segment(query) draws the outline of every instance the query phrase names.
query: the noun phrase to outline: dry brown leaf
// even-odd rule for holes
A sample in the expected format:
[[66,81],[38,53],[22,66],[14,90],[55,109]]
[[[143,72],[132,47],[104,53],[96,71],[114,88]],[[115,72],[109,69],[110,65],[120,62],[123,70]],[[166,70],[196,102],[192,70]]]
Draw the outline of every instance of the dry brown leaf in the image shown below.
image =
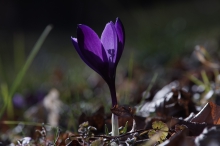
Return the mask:
[[174,129],[176,124],[183,125],[187,126],[189,130],[189,136],[198,136],[200,133],[201,135],[201,133],[205,127],[209,127],[213,126],[213,124],[209,124],[209,125],[205,123],[203,123],[189,122],[181,119],[175,118],[171,118],[167,123],[167,124],[170,129]]
[[123,117],[133,117],[134,111],[135,110],[130,107],[126,107],[117,105],[111,108],[111,112],[118,116]]
[[219,106],[212,102],[208,102],[210,103],[207,103],[199,113],[194,116],[194,118],[192,118],[191,122],[205,123],[204,122],[207,124],[216,124],[214,125],[220,124],[220,106]]

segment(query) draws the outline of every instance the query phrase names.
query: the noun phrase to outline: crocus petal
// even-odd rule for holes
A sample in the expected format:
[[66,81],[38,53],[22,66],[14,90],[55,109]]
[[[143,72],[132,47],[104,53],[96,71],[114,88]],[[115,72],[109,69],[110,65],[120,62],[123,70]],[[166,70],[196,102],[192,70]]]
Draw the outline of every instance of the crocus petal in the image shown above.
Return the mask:
[[[107,73],[104,72],[107,70],[101,70],[104,69],[99,67],[104,65],[102,63],[102,62],[99,57],[93,54],[92,52],[88,51],[83,51],[88,55],[83,55],[82,50],[83,49],[80,49],[76,38],[71,37],[72,42],[77,52],[83,61],[91,68],[99,74],[104,78],[105,76],[103,75]],[[92,57],[94,60],[91,61]],[[89,58],[87,57],[85,56],[89,56]]]
[[94,69],[90,63],[89,61],[88,63],[88,61],[83,55],[79,47],[77,40],[77,38],[75,38],[71,37],[71,38],[73,45],[75,48],[77,52],[83,61],[89,66],[93,69]]
[[111,63],[115,63],[116,58],[117,54],[117,50],[118,44],[117,35],[114,24],[113,22],[108,22],[110,23],[107,23],[103,32],[101,36],[101,41],[104,48],[106,52],[108,58],[108,62]]
[[85,49],[86,50],[91,52],[95,55],[99,57],[103,62],[105,58],[103,58],[102,46],[99,38],[97,34],[89,27],[85,25],[78,25],[77,32],[77,36],[79,48],[80,48],[83,54],[84,54]]
[[116,64],[118,63],[122,54],[124,48],[125,40],[125,33],[123,25],[119,18],[117,18],[116,21],[115,26],[119,42],[118,47],[117,55],[116,60]]
[[82,59],[83,61],[84,59],[84,58],[78,45],[77,38],[75,38],[71,37],[71,38],[73,45],[75,48],[77,52]]

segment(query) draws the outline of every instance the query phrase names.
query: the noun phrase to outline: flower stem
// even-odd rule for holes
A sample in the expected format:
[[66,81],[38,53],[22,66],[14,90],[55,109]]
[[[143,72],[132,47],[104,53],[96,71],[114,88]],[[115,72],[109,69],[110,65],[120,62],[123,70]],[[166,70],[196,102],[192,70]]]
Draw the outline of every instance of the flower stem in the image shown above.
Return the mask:
[[[119,135],[119,131],[118,127],[119,129],[118,122],[118,116],[112,113],[112,120],[111,118],[112,122],[112,136],[117,136]],[[108,84],[109,86],[110,91],[112,100],[112,107],[116,106],[117,104],[117,99],[116,95],[115,82],[112,82]]]
[[107,84],[109,85],[109,87],[110,91],[112,100],[112,106],[113,108],[116,104],[117,106],[117,99],[116,95],[115,82]]
[[118,136],[119,135],[118,122],[118,116],[112,113],[112,120],[111,118],[112,122],[112,136]]

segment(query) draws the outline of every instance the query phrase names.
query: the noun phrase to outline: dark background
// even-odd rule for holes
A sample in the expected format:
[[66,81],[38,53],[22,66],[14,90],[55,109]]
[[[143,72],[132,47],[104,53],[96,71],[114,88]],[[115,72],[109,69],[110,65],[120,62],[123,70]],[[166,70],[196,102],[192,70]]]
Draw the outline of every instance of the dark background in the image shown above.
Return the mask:
[[[50,0],[40,0],[36,1],[22,0],[17,1],[15,0],[1,0],[0,4],[1,20],[1,29],[9,29],[15,31],[19,29],[26,30],[39,29],[43,27],[48,24],[54,24],[58,28],[63,30],[67,30],[73,27],[74,24],[81,23],[88,23],[91,25],[98,25],[108,22],[112,17],[116,17],[125,13],[130,20],[133,21],[132,15],[132,11],[136,9],[143,9],[145,10],[154,9],[158,4],[167,6],[176,3],[180,4],[188,1],[181,0],[177,1],[169,0],[165,2],[161,0],[153,0],[149,1],[141,0],[134,1],[116,0],[106,1],[98,0],[94,1],[86,0],[74,0],[70,1]],[[215,6],[215,4],[212,5]]]
[[[93,1],[89,0],[74,0],[70,1],[48,0],[39,0],[35,1],[29,0],[0,0],[0,60],[0,81],[12,82],[40,35],[48,24],[52,24],[54,27],[44,43],[42,47],[31,66],[28,72],[27,77],[29,84],[35,83],[35,85],[38,85],[36,80],[47,82],[50,77],[58,67],[65,74],[74,69],[78,66],[82,67],[86,66],[79,58],[75,51],[70,39],[71,36],[76,36],[76,32],[77,24],[83,23],[94,29],[100,37],[105,24],[110,21],[114,21],[119,16],[125,27],[126,37],[125,51],[119,64],[119,68],[127,68],[130,57],[134,56],[134,64],[139,65],[144,68],[151,70],[161,66],[163,67],[167,66],[185,54],[189,54],[193,52],[195,45],[203,45],[211,52],[219,52],[220,38],[220,2],[217,0],[165,0],[138,0],[134,1],[122,0],[97,0]],[[18,42],[23,43],[19,49]],[[18,59],[17,55],[24,56]],[[5,74],[4,78],[1,74]]]

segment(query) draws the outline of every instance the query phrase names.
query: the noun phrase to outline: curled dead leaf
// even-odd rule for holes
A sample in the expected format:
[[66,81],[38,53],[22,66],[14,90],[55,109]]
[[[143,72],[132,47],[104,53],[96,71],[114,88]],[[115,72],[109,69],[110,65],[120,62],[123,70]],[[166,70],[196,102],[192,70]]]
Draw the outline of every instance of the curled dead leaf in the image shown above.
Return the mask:
[[195,117],[191,119],[191,122],[205,123],[210,124],[220,124],[220,106],[219,106],[212,102],[208,102],[210,103],[207,103],[199,113],[194,116]]

